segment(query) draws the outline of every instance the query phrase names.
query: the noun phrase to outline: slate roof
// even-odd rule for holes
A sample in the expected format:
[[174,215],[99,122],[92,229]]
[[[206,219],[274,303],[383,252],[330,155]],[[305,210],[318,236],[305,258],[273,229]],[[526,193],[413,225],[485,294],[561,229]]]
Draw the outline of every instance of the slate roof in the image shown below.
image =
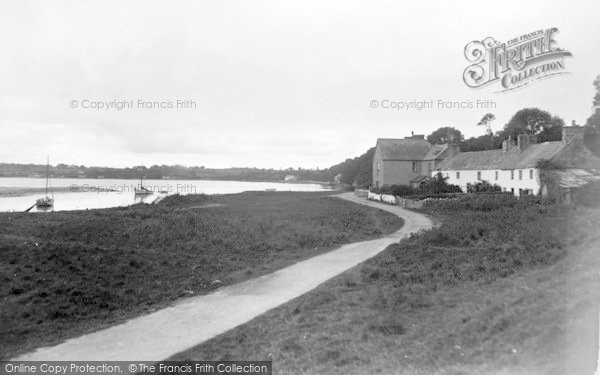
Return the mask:
[[431,146],[431,147],[427,153],[423,158],[423,160],[433,160],[437,159],[440,154],[441,154],[447,149],[448,145],[444,144],[442,145],[435,145]]
[[432,147],[430,143],[424,140],[410,139],[377,139],[377,147],[380,149],[382,160],[422,160],[428,153]]
[[560,141],[555,142],[546,142],[538,144],[531,144],[522,151],[516,146],[505,152],[501,149],[485,151],[460,153],[443,161],[438,165],[438,169],[445,170],[479,170],[502,169],[518,169],[535,168],[539,160],[551,160],[562,167],[567,168],[583,168],[600,169],[600,159],[595,156],[582,144],[574,142],[565,145]]

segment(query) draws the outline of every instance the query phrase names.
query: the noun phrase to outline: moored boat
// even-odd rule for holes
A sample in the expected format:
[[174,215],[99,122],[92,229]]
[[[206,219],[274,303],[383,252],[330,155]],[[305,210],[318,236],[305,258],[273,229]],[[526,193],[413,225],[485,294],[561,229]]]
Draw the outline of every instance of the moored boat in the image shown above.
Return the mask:
[[51,198],[48,194],[49,178],[49,158],[48,156],[47,161],[46,177],[45,192],[45,196],[36,200],[35,206],[38,207],[45,207],[43,208],[53,207],[54,204],[54,200],[53,193]]

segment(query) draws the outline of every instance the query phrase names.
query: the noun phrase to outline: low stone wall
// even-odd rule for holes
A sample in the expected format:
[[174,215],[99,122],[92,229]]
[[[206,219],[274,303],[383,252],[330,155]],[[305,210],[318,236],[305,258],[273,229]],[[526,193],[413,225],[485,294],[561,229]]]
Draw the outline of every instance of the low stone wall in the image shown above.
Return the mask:
[[417,201],[395,196],[388,194],[382,194],[374,193],[369,191],[367,195],[367,199],[381,202],[392,205],[398,205],[404,208],[420,208],[424,205],[422,201]]
[[417,209],[422,207],[423,205],[423,201],[414,200],[402,198],[400,197],[396,197],[398,204],[399,205],[404,208],[412,208]]

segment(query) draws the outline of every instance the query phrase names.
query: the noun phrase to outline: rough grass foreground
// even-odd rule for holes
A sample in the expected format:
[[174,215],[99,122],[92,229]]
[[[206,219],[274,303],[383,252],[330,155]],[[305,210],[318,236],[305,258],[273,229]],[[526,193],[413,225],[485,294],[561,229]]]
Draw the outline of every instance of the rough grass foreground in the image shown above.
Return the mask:
[[329,193],[254,193],[223,196],[173,196],[154,206],[140,205],[124,208],[43,214],[0,214],[0,359],[88,331],[161,306],[180,297],[205,293],[223,284],[233,283],[269,272],[323,252],[341,244],[380,236],[398,229],[402,221],[393,215],[331,197]]
[[466,197],[462,199],[431,203],[422,211],[440,220],[440,226],[391,246],[378,256],[332,280],[313,291],[242,326],[178,355],[171,359],[268,359],[273,361],[274,372],[284,374],[388,374],[581,374],[594,372],[598,350],[599,259],[598,255],[600,211],[591,209],[548,206],[506,198]]

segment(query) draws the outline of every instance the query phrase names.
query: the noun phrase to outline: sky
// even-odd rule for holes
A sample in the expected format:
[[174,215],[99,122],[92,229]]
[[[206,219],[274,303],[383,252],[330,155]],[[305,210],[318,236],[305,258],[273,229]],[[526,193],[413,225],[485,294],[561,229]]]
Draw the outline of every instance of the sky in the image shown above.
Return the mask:
[[[43,164],[49,154],[51,163],[120,167],[158,164],[213,167],[324,168],[361,154],[374,145],[377,138],[401,138],[412,134],[429,134],[441,126],[453,126],[469,137],[484,134],[485,130],[476,124],[486,112],[496,115],[491,129],[499,131],[515,112],[526,107],[539,107],[566,120],[583,124],[591,112],[594,79],[600,72],[600,50],[598,46],[600,1],[502,1],[328,1],[246,0],[222,1],[16,1],[0,0],[0,162]],[[556,27],[556,44],[574,55],[564,60],[568,74],[536,81],[520,89],[500,93],[498,83],[475,89],[463,83],[463,72],[470,64],[463,55],[466,44],[492,36],[502,43],[526,33]],[[391,102],[434,101],[432,108],[394,109]],[[439,102],[474,103],[473,108],[439,106]],[[496,105],[492,108],[476,107],[477,100]]]

